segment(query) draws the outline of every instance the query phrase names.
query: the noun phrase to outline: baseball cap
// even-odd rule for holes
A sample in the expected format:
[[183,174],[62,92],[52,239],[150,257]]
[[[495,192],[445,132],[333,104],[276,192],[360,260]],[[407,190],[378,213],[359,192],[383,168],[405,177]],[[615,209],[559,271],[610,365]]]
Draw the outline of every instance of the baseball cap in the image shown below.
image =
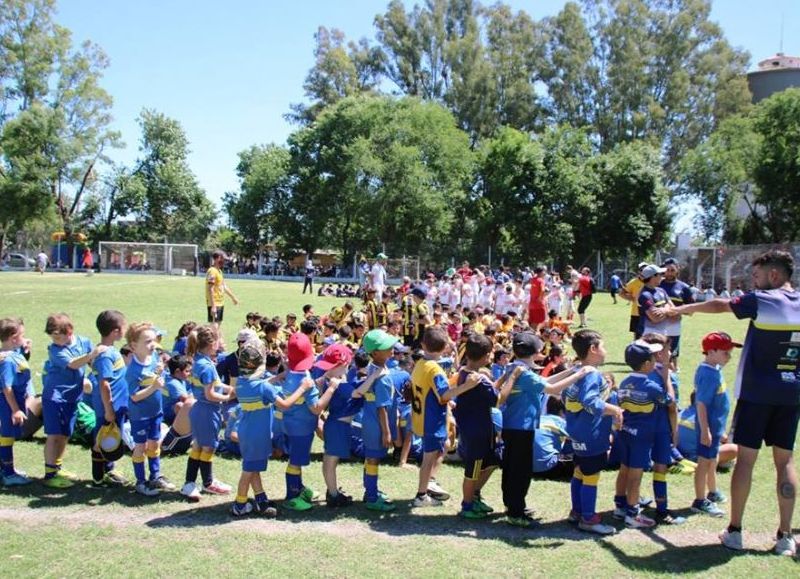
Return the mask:
[[256,369],[264,363],[265,359],[265,349],[262,343],[257,340],[249,340],[238,351],[237,357],[239,369],[245,374]]
[[637,266],[637,271],[641,272],[643,269],[649,265],[647,262],[640,262]]
[[670,258],[665,259],[662,264],[662,267],[665,267],[669,265],[677,265],[678,263],[676,259],[672,257],[668,257]]
[[512,341],[512,350],[517,357],[530,357],[540,352],[543,347],[543,343],[541,339],[532,332],[520,332],[515,334]]
[[398,340],[393,336],[382,330],[372,330],[364,335],[362,342],[362,346],[367,353],[391,349]]
[[253,340],[257,340],[258,337],[255,331],[249,328],[244,328],[238,331],[237,338],[237,343],[246,342]]
[[314,362],[314,349],[307,335],[300,332],[296,332],[290,336],[287,345],[287,355],[289,368],[291,371],[302,372],[310,369]]
[[419,287],[414,287],[410,292],[411,295],[423,299],[427,296],[427,292],[423,288]]
[[314,367],[326,371],[340,365],[349,365],[352,360],[353,354],[351,350],[346,345],[339,343],[334,343],[324,350],[321,357],[314,365]]
[[376,259],[382,260],[387,259],[387,255],[381,252],[376,255]]
[[651,359],[652,355],[662,350],[663,346],[659,344],[651,344],[641,340],[637,340],[627,346],[625,350],[625,361],[633,370],[637,370],[646,362]]
[[652,265],[648,265],[641,270],[641,274],[643,279],[647,279],[651,278],[656,275],[663,274],[667,269],[660,267],[650,264]]
[[393,351],[396,353],[405,353],[409,352],[409,348],[401,343],[402,342],[398,341],[393,345]]
[[712,332],[705,335],[702,340],[702,350],[704,354],[712,350],[721,350],[728,351],[734,348],[741,348],[743,344],[734,342],[733,341],[730,335],[724,332]]

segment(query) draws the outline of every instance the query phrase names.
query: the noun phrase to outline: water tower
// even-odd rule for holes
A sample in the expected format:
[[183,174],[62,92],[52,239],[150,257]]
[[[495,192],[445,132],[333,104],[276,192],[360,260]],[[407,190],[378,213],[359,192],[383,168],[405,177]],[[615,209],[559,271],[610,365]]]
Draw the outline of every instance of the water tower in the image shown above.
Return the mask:
[[758,69],[748,73],[748,84],[753,97],[754,104],[788,88],[796,87],[800,88],[800,57],[788,56],[781,52],[758,63]]

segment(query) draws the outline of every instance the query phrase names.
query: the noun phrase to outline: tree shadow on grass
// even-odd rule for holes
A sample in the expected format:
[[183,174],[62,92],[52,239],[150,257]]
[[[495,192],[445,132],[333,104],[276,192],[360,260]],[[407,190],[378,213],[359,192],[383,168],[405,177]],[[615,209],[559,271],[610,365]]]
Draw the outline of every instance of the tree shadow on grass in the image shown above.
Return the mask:
[[77,481],[73,487],[65,489],[56,489],[45,487],[40,481],[36,481],[31,484],[6,490],[7,494],[12,494],[28,501],[27,506],[32,509],[48,509],[73,506],[84,506],[89,507],[98,506],[117,505],[127,507],[139,507],[145,504],[173,504],[177,502],[185,502],[185,498],[176,492],[165,492],[156,497],[144,497],[136,493],[133,486],[119,487],[94,487],[91,483],[84,481]]

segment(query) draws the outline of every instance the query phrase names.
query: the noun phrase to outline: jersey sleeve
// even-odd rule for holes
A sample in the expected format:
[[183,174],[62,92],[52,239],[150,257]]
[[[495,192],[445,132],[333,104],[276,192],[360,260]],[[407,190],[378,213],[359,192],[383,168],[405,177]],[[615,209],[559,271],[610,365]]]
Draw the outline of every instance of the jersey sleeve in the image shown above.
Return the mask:
[[601,416],[605,409],[606,403],[602,398],[600,392],[600,388],[603,378],[599,372],[593,372],[587,376],[583,387],[580,392],[580,401],[585,411],[594,416]]
[[186,387],[183,381],[175,378],[169,380],[167,384],[167,388],[169,393],[169,397],[174,399],[178,399],[188,394]]
[[373,385],[375,396],[375,405],[378,407],[387,407],[392,405],[392,394],[394,391],[393,383],[390,376],[385,375],[377,379]]
[[432,381],[433,389],[439,399],[449,390],[449,384],[446,376],[443,372],[437,371],[432,375]]
[[319,391],[316,385],[315,385],[305,393],[305,403],[307,407],[316,405],[319,399]]
[[55,351],[51,350],[50,361],[51,365],[55,368],[62,369],[67,369],[73,358],[69,348],[65,347],[58,347]]
[[654,298],[653,293],[649,291],[643,290],[639,295],[637,300],[639,305],[643,312],[646,312],[654,306]]
[[113,378],[113,363],[110,357],[104,354],[96,358],[93,364],[94,371],[98,380],[105,380],[107,381]]
[[276,388],[266,380],[261,383],[261,397],[264,404],[274,404],[278,397],[278,393]]
[[202,367],[199,372],[198,378],[203,386],[215,385],[221,382],[218,374],[216,370],[213,366],[209,364]]
[[749,292],[741,296],[732,298],[729,302],[730,307],[735,316],[739,319],[749,318],[753,319],[757,318],[758,312],[758,299],[755,292]]
[[13,387],[15,375],[15,366],[10,358],[8,358],[0,363],[0,388],[5,389],[10,389]]
[[709,407],[712,404],[717,391],[721,383],[718,374],[714,372],[703,371],[705,372],[698,372],[695,382],[696,401],[704,404]]

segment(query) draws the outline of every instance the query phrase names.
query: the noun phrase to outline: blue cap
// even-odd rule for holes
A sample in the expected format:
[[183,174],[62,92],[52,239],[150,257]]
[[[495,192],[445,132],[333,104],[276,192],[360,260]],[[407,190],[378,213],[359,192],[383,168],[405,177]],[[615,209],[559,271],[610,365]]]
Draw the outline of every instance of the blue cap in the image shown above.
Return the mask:
[[625,354],[625,362],[635,371],[641,368],[642,365],[651,359],[654,354],[664,349],[660,344],[650,344],[641,340],[637,340],[626,347]]

